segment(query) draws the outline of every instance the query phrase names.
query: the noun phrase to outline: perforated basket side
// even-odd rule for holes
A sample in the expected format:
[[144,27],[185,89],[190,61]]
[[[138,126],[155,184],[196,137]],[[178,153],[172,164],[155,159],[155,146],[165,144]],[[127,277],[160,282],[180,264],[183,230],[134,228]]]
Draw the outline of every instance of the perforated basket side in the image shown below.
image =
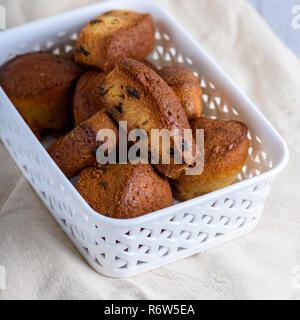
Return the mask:
[[166,211],[161,210],[161,216],[153,214],[151,219],[132,219],[130,224],[125,221],[115,224],[111,223],[110,219],[102,220],[102,216],[90,214],[82,204],[71,192],[73,187],[70,183],[66,184],[52,171],[46,158],[32,146],[31,139],[36,139],[13,113],[10,104],[5,102],[5,98],[1,96],[0,111],[2,115],[0,122],[3,141],[26,177],[68,236],[93,267],[99,272],[112,277],[127,277],[168,263],[232,239],[249,231],[257,224],[265,198],[270,190],[272,179],[263,181],[214,197],[203,200],[203,197],[184,203],[185,206],[176,205],[173,210]]

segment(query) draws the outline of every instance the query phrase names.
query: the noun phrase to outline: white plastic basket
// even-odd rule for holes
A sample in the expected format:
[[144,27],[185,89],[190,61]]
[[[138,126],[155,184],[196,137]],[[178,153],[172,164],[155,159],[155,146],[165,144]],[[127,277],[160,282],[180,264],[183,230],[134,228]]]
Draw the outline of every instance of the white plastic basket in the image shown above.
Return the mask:
[[147,1],[128,0],[107,2],[85,7],[5,31],[0,33],[0,65],[18,54],[35,51],[43,50],[64,54],[71,54],[79,31],[89,20],[110,9],[127,9],[151,13],[156,26],[156,42],[153,54],[148,58],[157,66],[176,64],[185,65],[199,75],[204,93],[204,112],[206,116],[245,121],[249,128],[250,149],[247,162],[237,180],[233,185],[186,202],[178,203],[171,207],[133,219],[123,220],[108,218],[92,210],[56,165],[28,127],[0,87],[0,137],[18,166],[58,223],[88,262],[97,271],[110,277],[128,277],[169,263],[196,253],[246,233],[253,229],[257,223],[274,178],[286,165],[288,158],[288,151],[285,143],[261,113],[239,90],[207,54],[203,51],[198,43],[161,9]]

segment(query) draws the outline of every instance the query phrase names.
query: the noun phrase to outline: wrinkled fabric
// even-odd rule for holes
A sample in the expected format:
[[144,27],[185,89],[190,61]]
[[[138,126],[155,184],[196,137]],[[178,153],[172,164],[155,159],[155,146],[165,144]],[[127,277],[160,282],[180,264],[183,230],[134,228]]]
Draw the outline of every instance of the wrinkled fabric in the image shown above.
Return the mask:
[[[264,208],[262,218],[254,231],[240,238],[172,264],[128,279],[113,279],[98,274],[87,264],[52,218],[33,190],[19,171],[2,144],[0,144],[0,263],[6,269],[6,290],[0,290],[0,299],[300,299],[300,184],[300,171],[298,167],[300,162],[300,145],[297,140],[300,136],[300,61],[275,35],[264,21],[245,0],[160,0],[156,2],[169,12],[204,48],[228,74],[243,92],[249,96],[287,142],[290,150],[290,160],[286,169],[276,178]],[[42,0],[30,0],[24,1],[10,0],[0,2],[6,6],[8,27],[51,15],[97,1],[71,0],[50,1]]]

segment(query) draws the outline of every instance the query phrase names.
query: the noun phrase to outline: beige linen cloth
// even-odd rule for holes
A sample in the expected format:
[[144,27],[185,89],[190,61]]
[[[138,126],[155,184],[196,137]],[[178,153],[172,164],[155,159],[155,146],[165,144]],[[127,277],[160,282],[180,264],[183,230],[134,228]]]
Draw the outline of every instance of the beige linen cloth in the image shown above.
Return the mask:
[[[300,111],[300,61],[278,39],[259,15],[243,0],[159,0],[158,3],[177,19],[225,70],[239,87],[253,100],[288,143],[290,151],[289,165],[276,179],[266,204],[261,221],[253,232],[238,239],[172,264],[128,279],[114,279],[103,276],[91,269],[60,229],[30,186],[22,176],[2,144],[0,148],[0,263],[6,269],[6,290],[0,290],[0,299],[264,299],[295,299],[300,298],[300,164]],[[94,2],[82,0],[59,0],[55,1],[39,0],[11,0],[0,3],[6,6],[8,27]]]

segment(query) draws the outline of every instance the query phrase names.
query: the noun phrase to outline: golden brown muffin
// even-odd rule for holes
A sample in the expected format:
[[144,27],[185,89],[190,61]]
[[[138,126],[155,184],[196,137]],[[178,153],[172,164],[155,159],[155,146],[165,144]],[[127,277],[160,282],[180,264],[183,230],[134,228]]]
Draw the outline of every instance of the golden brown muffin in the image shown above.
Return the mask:
[[133,218],[173,205],[173,201],[171,189],[167,179],[154,170],[152,166],[148,164],[114,164],[110,165],[99,165],[87,168],[82,171],[75,187],[91,207],[96,211],[108,217],[124,219],[125,218]]
[[48,53],[31,53],[18,56],[1,67],[0,72],[0,84],[10,99],[32,130],[38,137],[47,130],[54,130],[60,132],[66,132],[71,129],[73,120],[72,113],[72,103],[75,81],[80,75],[82,71],[72,60],[62,56],[55,55]]
[[[176,129],[183,135],[183,129],[191,129],[185,113],[178,99],[173,91],[165,82],[162,78],[157,75],[154,71],[143,64],[135,60],[126,58],[121,58],[115,69],[106,76],[101,87],[101,98],[102,98],[107,110],[117,122],[122,121],[127,121],[128,131],[137,128],[145,130],[148,135],[149,141],[149,150],[151,150],[151,129],[167,129],[171,131]],[[170,178],[177,178],[181,172],[187,168],[188,164],[174,164],[174,160],[171,156],[171,164],[160,164],[156,165],[159,171]],[[179,150],[183,147],[172,139],[171,144],[174,150]],[[162,151],[157,145],[157,151],[161,157]],[[187,148],[193,148],[191,141]]]
[[170,66],[162,68],[159,72],[159,75],[163,78],[174,91],[181,103],[189,119],[195,119],[200,117],[202,112],[202,91],[199,80],[193,73],[193,72],[183,67],[177,66]]
[[236,121],[225,121],[213,119],[200,118],[191,122],[191,126],[193,130],[200,129],[204,129],[204,146],[205,150],[204,163],[204,169],[201,175],[183,175],[172,184],[175,198],[181,201],[185,201],[230,185],[238,175],[245,163],[248,154],[249,142],[247,136],[248,131],[247,127],[244,123]]
[[[78,81],[76,86],[75,91],[73,102],[73,111],[75,122],[78,124],[86,120],[105,107],[100,98],[100,91],[99,93],[100,86],[106,74],[98,69],[90,69],[81,76]],[[158,71],[155,66],[151,64],[148,60],[144,59],[141,62],[156,72]]]
[[80,32],[76,45],[74,53],[75,61],[87,65],[98,67],[105,71],[110,71],[118,61],[120,57],[128,57],[140,60],[147,56],[152,51],[154,44],[154,27],[152,19],[149,14],[143,14],[125,10],[111,10],[99,16],[87,24]]
[[47,150],[50,155],[65,175],[70,178],[79,174],[81,170],[92,164],[96,164],[95,150],[101,143],[97,142],[96,139],[97,134],[100,129],[110,129],[114,131],[117,139],[118,137],[118,129],[115,123],[106,112],[105,110],[102,110],[84,122],[83,122],[65,136],[59,139],[50,146]]
[[105,107],[102,102],[100,98],[100,93],[99,89],[102,82],[105,76],[105,73],[95,69],[91,69],[83,74],[79,79],[76,86],[75,91],[73,102],[73,109],[74,117],[76,124],[80,124],[81,122],[85,121],[99,111]]

